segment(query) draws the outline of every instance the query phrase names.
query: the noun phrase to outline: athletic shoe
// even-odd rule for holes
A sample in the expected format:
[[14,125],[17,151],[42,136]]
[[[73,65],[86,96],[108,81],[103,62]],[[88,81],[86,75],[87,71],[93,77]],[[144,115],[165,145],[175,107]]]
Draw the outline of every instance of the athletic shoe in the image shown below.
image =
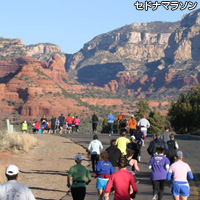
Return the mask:
[[152,199],[153,200],[157,200],[157,194],[155,194]]
[[111,134],[108,135],[111,136]]
[[141,159],[141,156],[138,156],[138,160],[140,163]]

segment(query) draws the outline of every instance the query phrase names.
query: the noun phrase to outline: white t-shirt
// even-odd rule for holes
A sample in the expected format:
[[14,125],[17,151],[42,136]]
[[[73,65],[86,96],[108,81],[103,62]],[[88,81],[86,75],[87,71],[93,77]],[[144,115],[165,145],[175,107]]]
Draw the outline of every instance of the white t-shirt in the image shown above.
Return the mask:
[[149,122],[146,118],[143,118],[139,120],[137,125],[140,126],[142,127],[140,128],[149,128],[150,127],[150,123]]
[[6,183],[0,185],[0,200],[35,200],[35,198],[30,189],[26,186],[20,183],[19,183],[15,180],[11,180]]
[[91,141],[88,147],[88,150],[91,151],[91,154],[98,154],[99,156],[101,149],[102,151],[103,147],[102,143],[98,140],[94,140],[92,141]]

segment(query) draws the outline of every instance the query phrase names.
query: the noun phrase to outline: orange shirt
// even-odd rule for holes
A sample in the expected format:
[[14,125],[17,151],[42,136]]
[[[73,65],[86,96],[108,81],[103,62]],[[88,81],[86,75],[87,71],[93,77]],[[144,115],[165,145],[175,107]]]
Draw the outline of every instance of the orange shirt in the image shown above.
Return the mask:
[[133,125],[133,119],[130,119],[128,123],[129,123],[130,130],[131,129],[136,129],[137,123],[136,119],[134,119],[134,123],[135,122]]
[[125,119],[127,117],[125,115],[121,114],[117,116],[118,121],[120,121],[122,119],[123,115]]

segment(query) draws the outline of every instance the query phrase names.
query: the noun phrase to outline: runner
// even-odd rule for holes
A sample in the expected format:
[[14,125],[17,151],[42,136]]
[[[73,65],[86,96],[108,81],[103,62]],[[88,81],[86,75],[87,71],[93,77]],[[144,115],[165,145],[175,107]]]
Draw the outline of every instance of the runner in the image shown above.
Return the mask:
[[134,116],[135,115],[132,115],[130,120],[128,121],[129,127],[129,131],[131,137],[136,130],[137,126],[137,122]]
[[[140,170],[139,166],[138,165],[137,160],[133,159],[134,152],[132,151],[134,150],[128,149],[127,148],[127,153],[126,157],[127,161],[127,165],[126,169],[129,173],[133,175],[136,183],[140,183],[138,182],[140,181],[136,180],[136,176],[135,174],[136,170],[138,173]],[[131,185],[130,187],[130,194],[132,194],[133,193],[133,189]]]
[[53,134],[55,134],[56,126],[56,119],[53,115],[52,117],[51,120],[51,129]]
[[163,141],[165,140],[161,139],[161,134],[160,132],[156,132],[156,139],[152,140],[149,145],[148,149],[147,147],[147,153],[148,151],[149,155],[153,156],[158,153],[156,151],[156,146],[161,146],[165,149],[164,154],[165,155],[166,155],[168,150],[168,145]]
[[74,119],[75,121],[74,116],[71,117],[73,118],[72,125],[72,129],[71,129],[73,134],[73,131],[74,133],[76,128],[75,127]]
[[141,160],[141,149],[144,139],[145,141],[145,136],[143,132],[141,131],[141,127],[139,126],[137,126],[137,130],[134,132],[133,136],[135,136],[135,143],[137,143],[139,147],[138,160],[139,163]]
[[133,159],[134,151],[130,149],[127,149],[127,156],[126,154],[127,160],[127,166],[126,168],[128,172],[134,175],[135,175],[135,171],[139,171],[138,172],[140,171],[137,161],[138,160]]
[[42,126],[42,132],[43,134],[47,134],[48,130],[48,122],[44,120],[43,119]]
[[88,151],[92,153],[91,154],[92,168],[94,173],[96,172],[96,168],[95,170],[96,165],[99,160],[100,151],[103,150],[103,146],[101,142],[98,140],[98,136],[96,134],[95,136],[94,134],[93,139],[90,143],[88,147]]
[[[105,193],[104,198],[105,196],[105,200],[109,200],[109,193],[111,192],[111,188],[114,187],[114,192],[115,190],[114,196],[114,200],[130,200],[130,197],[134,199],[137,192],[137,188],[135,183],[134,176],[128,172],[127,171],[126,169],[127,165],[127,161],[126,163],[125,159],[120,159],[120,164],[119,162],[120,169],[119,171],[112,174],[106,186]],[[131,185],[133,189],[133,193],[130,195],[129,191],[130,187]]]
[[120,129],[120,134],[122,134],[122,132],[126,132],[127,126],[127,121],[124,115],[123,115],[120,121],[119,122],[120,127],[119,125]]
[[146,116],[147,115],[143,114],[143,118],[139,120],[137,125],[141,127],[141,130],[144,134],[146,138],[147,135],[147,130],[150,126],[150,124],[148,120],[147,121]]
[[117,149],[116,143],[116,139],[112,139],[111,141],[110,139],[110,146],[105,150],[107,151],[109,156],[109,160],[111,163],[113,167],[115,173],[116,172],[119,170],[118,163],[121,156],[122,155],[120,150],[119,149],[118,147]]
[[158,196],[158,200],[162,200],[164,188],[166,180],[167,173],[169,169],[169,166],[170,162],[168,158],[164,156],[163,152],[164,152],[165,149],[161,146],[157,146],[156,149],[156,153],[157,151],[158,155],[153,156],[150,161],[149,164],[149,169],[152,169],[151,182],[152,180],[153,190],[153,199],[151,200],[156,200]]
[[96,114],[96,112],[94,112],[92,116],[92,125],[93,133],[96,134],[97,132],[98,118]]
[[58,118],[59,122],[59,126],[60,134],[62,134],[63,127],[65,122],[65,118],[62,113],[61,114]]
[[51,132],[51,120],[50,120],[46,123],[48,124],[46,128],[47,132],[47,134],[50,134]]
[[114,115],[113,117],[112,112],[110,112],[110,114],[108,116],[108,121],[109,131],[109,135],[110,137],[112,133],[113,135],[113,129],[114,119]]
[[[82,159],[81,155],[76,155],[75,158],[76,165],[72,166],[69,171],[67,180],[67,184],[68,188],[71,188],[71,192],[72,194],[73,200],[84,200],[86,192],[86,185],[88,185],[91,181],[91,175],[87,167],[86,167],[81,164],[82,160]],[[87,177],[88,181],[86,183],[85,180]],[[71,182],[71,177],[73,181]]]
[[124,112],[120,112],[120,113],[117,117],[118,122],[119,130],[121,129],[120,121],[122,118],[122,117],[126,118],[126,116],[122,113]]
[[38,121],[35,121],[35,123],[33,123],[33,132],[34,134],[38,134],[38,131],[40,127],[40,125]]
[[26,120],[22,122],[22,133],[26,133],[28,129],[28,125]]
[[167,143],[170,139],[170,135],[172,134],[170,131],[170,127],[167,125],[165,125],[165,131],[161,134],[161,138]]
[[6,167],[6,169],[5,173],[8,181],[5,183],[0,185],[0,200],[13,200],[17,199],[22,200],[35,200],[35,198],[33,194],[30,189],[26,186],[22,184],[17,181],[19,176],[19,170],[17,166],[13,165],[10,165]]
[[169,171],[167,175],[167,180],[171,180],[173,176],[172,188],[172,192],[174,199],[175,200],[179,200],[180,198],[183,200],[187,200],[189,195],[190,195],[189,190],[189,185],[188,180],[190,180],[194,178],[191,169],[188,164],[182,161],[183,159],[183,155],[182,151],[178,151],[176,155],[177,161],[170,166]]
[[55,133],[57,133],[57,130],[60,130],[60,122],[58,118],[56,118],[56,128]]
[[66,121],[68,125],[68,134],[70,134],[72,130],[72,127],[73,119],[70,115],[70,113],[69,113],[67,118]]
[[79,128],[80,120],[79,121],[78,116],[76,116],[76,119],[74,121],[76,132],[77,134],[79,132]]
[[104,191],[107,183],[109,179],[111,174],[114,173],[113,167],[111,163],[108,160],[109,155],[108,155],[107,151],[102,151],[100,155],[101,160],[98,161],[96,167],[97,181],[96,186],[98,193],[99,200],[103,200],[104,198]]
[[122,136],[118,138],[117,137],[116,144],[117,146],[120,150],[122,154],[122,155],[126,155],[127,154],[126,150],[127,148],[127,144],[130,143],[130,140],[126,138],[126,132],[122,132]]
[[131,140],[130,138],[131,142],[127,144],[127,151],[129,149],[133,150],[134,153],[133,158],[133,159],[138,160],[138,159],[140,148],[139,144],[135,142],[136,140],[135,141],[135,136],[131,136]]
[[168,147],[167,157],[170,161],[170,165],[175,162],[176,151],[179,147],[178,142],[174,140],[174,135],[173,133],[169,135],[170,139],[167,143]]
[[41,118],[40,122],[41,120],[42,129],[42,133],[46,133],[46,130],[45,129],[47,125],[47,119],[45,115]]

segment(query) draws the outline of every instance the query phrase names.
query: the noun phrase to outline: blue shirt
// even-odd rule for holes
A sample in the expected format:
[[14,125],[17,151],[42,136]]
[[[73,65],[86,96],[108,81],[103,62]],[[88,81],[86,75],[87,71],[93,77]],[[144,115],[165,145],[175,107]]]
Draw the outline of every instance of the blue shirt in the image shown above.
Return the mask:
[[109,114],[108,117],[108,122],[109,124],[114,123],[114,116],[111,114]]
[[114,173],[113,167],[111,163],[108,161],[99,160],[97,163],[96,168],[96,173],[99,174],[106,174],[108,175]]

